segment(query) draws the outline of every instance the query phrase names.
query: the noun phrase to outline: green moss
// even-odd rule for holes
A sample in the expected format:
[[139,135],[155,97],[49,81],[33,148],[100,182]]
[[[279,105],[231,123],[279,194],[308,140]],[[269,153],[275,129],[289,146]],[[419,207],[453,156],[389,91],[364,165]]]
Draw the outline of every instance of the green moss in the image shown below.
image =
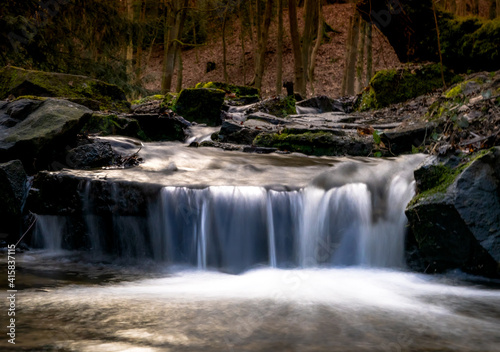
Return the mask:
[[231,84],[227,84],[222,82],[199,82],[194,88],[202,88],[219,89],[224,91],[227,93],[233,93],[237,97],[260,96],[260,92],[257,88],[246,86],[240,86]]
[[21,69],[16,67],[9,66],[0,69],[0,99],[5,99],[8,95],[21,96],[28,95],[44,97],[79,98],[88,98],[100,102],[100,108],[104,110],[129,111],[129,104],[126,100],[124,92],[117,86],[83,76],[65,74]]
[[[432,64],[416,68],[393,69],[380,71],[374,76],[370,82],[368,90],[363,92],[357,104],[357,109],[362,111],[381,108],[396,103],[403,102],[421,95],[427,94],[443,86],[440,64]],[[445,81],[449,84],[459,82],[461,78],[445,68]]]
[[224,101],[225,93],[223,90],[202,88],[200,89],[195,88],[183,89],[173,104],[173,107],[177,113],[189,121],[194,121],[198,123],[205,123],[210,126],[217,126],[221,124],[220,113],[221,115],[221,108]]
[[165,108],[174,109],[174,104],[178,96],[178,94],[170,92],[163,96],[162,102],[160,105],[161,108]]
[[424,199],[432,198],[433,199],[439,199],[443,197],[448,189],[455,181],[458,176],[469,166],[474,162],[490,152],[489,148],[488,150],[483,150],[471,155],[463,156],[461,162],[458,166],[452,167],[442,164],[434,165],[427,168],[421,172],[420,176],[417,176],[418,170],[416,172],[416,177],[419,181],[419,192],[412,200],[408,206],[411,206]]
[[141,129],[137,120],[118,116],[114,114],[108,114],[94,113],[82,129],[82,132],[87,133],[98,133],[103,136],[110,135],[119,135],[135,137],[145,140],[147,139],[144,133]]
[[474,17],[459,18],[455,17],[443,16],[439,22],[441,36],[440,37],[443,59],[446,65],[448,64],[461,72],[485,70],[492,71],[500,69],[500,17],[493,20],[485,20]]
[[133,105],[138,105],[153,101],[163,100],[165,96],[163,95],[153,95],[151,96],[147,96],[143,98],[135,100],[130,103]]
[[295,105],[296,101],[294,96],[288,96],[284,97],[282,96],[278,96],[273,98],[267,99],[261,102],[259,110],[266,112],[274,116],[281,117],[285,117],[296,114],[296,107]]
[[17,100],[26,99],[42,101],[44,101],[48,99],[44,97],[35,96],[31,95],[23,95],[25,96],[20,96],[14,99],[17,101]]
[[339,155],[368,155],[374,145],[365,145],[359,142],[351,141],[345,137],[337,136],[332,133],[323,131],[299,133],[294,133],[295,131],[286,129],[279,134],[262,133],[254,139],[253,144],[257,146],[277,148],[282,151],[297,152],[306,154],[319,156],[326,155],[334,156]]

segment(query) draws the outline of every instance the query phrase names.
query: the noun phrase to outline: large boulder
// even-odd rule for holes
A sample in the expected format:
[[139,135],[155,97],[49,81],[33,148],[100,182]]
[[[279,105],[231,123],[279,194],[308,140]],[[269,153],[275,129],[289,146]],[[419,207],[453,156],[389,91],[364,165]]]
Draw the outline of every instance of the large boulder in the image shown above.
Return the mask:
[[187,120],[173,112],[169,112],[171,113],[158,115],[159,114],[143,114],[125,115],[138,121],[139,125],[144,133],[144,136],[138,136],[138,137],[146,140],[161,141],[184,141],[187,137],[187,129],[192,125]]
[[28,179],[20,160],[14,160],[6,163],[0,163],[0,233],[11,234],[18,232],[19,224],[23,209],[28,193]]
[[204,123],[210,126],[218,126],[222,124],[221,115],[221,109],[224,101],[225,93],[224,91],[216,89],[207,89],[205,88],[195,89],[190,88],[182,90],[174,105],[174,110],[188,121],[200,123]]
[[65,100],[53,99],[48,99],[42,102],[23,99],[19,101],[4,104],[0,109],[0,121],[8,122],[0,125],[0,162],[15,159],[20,159],[28,172],[47,167],[46,163],[52,161],[52,155],[54,151],[72,143],[75,137],[91,114],[91,110],[83,106]]
[[0,69],[0,99],[5,99],[10,96],[18,97],[23,96],[52,97],[62,97],[73,100],[79,104],[102,109],[108,109],[120,111],[128,111],[130,106],[126,99],[125,93],[117,86],[84,76],[21,69],[16,67],[8,66]]
[[104,113],[98,112],[94,112],[82,129],[82,132],[86,134],[98,134],[103,136],[114,135],[119,135],[139,138],[144,137],[140,126],[137,120],[132,118],[126,117],[121,115]]
[[[356,104],[358,110],[362,111],[382,108],[397,103],[403,102],[431,92],[439,88],[443,87],[440,64],[431,64],[422,66],[408,67],[397,69],[382,70],[376,73],[369,83],[369,86],[361,95]],[[446,68],[444,70],[444,77],[447,84],[451,84],[459,82],[463,79]]]
[[406,212],[414,241],[420,260],[420,269],[424,268],[428,272],[440,272],[452,269],[459,269],[470,273],[488,276],[500,276],[500,146],[468,159],[428,163],[414,172],[419,193],[407,208]]

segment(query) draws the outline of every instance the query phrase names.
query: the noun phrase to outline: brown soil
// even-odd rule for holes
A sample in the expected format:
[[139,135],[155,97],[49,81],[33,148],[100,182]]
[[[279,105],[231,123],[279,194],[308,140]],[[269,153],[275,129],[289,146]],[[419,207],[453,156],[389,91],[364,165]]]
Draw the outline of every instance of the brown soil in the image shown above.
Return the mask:
[[[330,40],[323,42],[318,51],[316,65],[314,86],[316,95],[326,95],[337,98],[340,94],[344,67],[344,60],[349,20],[354,10],[354,4],[324,5],[324,17],[326,22],[341,33],[328,33]],[[207,81],[224,81],[223,68],[222,40],[220,35],[204,46],[182,52],[184,68],[183,77],[183,88],[192,87],[198,82]],[[243,71],[239,21],[229,24],[227,31],[227,67],[230,83],[241,85],[249,82],[253,76],[253,51],[250,38],[246,37],[245,50],[245,72]],[[385,38],[373,26],[373,64],[375,71],[399,66],[400,62]],[[275,95],[276,63],[277,24],[275,20],[270,28],[270,34],[262,92],[263,97]],[[150,64],[145,73],[144,82],[147,89],[154,91],[160,91],[163,52],[161,48],[152,54]],[[293,56],[289,33],[288,14],[286,9],[283,17],[285,31],[283,61],[283,81],[293,81]],[[216,63],[216,70],[206,73],[206,64],[209,60]],[[298,8],[299,25],[302,29],[302,8]],[[313,92],[309,89],[309,95]]]

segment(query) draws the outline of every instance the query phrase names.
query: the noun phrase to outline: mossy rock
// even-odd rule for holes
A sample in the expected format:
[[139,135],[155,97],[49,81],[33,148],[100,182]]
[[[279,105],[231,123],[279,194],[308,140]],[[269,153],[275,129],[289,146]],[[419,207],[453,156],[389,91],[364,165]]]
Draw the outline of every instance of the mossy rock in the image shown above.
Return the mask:
[[456,69],[461,72],[484,70],[492,71],[500,69],[500,17],[493,20],[485,20],[473,17],[461,18],[450,18],[444,16],[440,19],[441,45],[444,63]]
[[222,122],[220,117],[221,113],[221,108],[224,101],[225,93],[223,90],[202,88],[189,88],[181,91],[173,106],[174,111],[189,121],[193,121],[199,123],[204,123],[210,126],[219,126]]
[[155,101],[161,101],[163,100],[165,96],[160,94],[155,95],[147,96],[145,97],[140,99],[134,100],[130,103],[133,105],[139,105],[150,102]]
[[[415,68],[392,69],[379,71],[371,80],[368,89],[363,92],[357,103],[357,109],[360,111],[382,108],[395,103],[400,103],[419,96],[427,94],[443,86],[440,64],[431,64]],[[463,79],[444,67],[445,81],[449,84],[455,84]]]
[[370,138],[357,137],[357,138],[339,135],[330,132],[322,131],[311,131],[303,133],[292,133],[295,131],[286,129],[281,133],[263,133],[257,136],[253,142],[254,146],[276,148],[282,151],[297,152],[309,155],[324,156],[322,155],[337,156],[341,155],[364,156],[368,156],[373,148],[373,140]]
[[243,86],[228,84],[221,82],[199,82],[194,88],[202,88],[219,89],[224,91],[227,93],[233,93],[237,97],[260,96],[260,92],[258,88],[247,86]]
[[21,96],[57,97],[70,99],[82,99],[95,101],[99,102],[99,109],[104,110],[129,111],[130,105],[126,100],[125,93],[117,86],[84,76],[30,70],[9,66],[0,69],[0,99],[4,99],[11,95],[16,97]]
[[82,133],[97,133],[103,136],[112,135],[118,135],[127,136],[145,139],[145,136],[137,120],[120,116],[115,114],[93,113],[89,120],[82,129]]
[[296,101],[294,96],[278,96],[264,100],[255,106],[256,110],[278,117],[283,118],[288,116],[296,114]]
[[[31,100],[21,100],[8,103],[3,109],[10,115],[12,124],[3,128],[0,137],[0,161],[16,159],[20,159],[28,172],[32,172],[47,167],[51,162],[53,154],[73,142],[77,134],[91,116],[92,111],[85,107],[62,99],[48,99],[42,102]],[[10,108],[15,105],[17,106],[15,113]],[[20,106],[24,103],[29,103],[24,107]]]

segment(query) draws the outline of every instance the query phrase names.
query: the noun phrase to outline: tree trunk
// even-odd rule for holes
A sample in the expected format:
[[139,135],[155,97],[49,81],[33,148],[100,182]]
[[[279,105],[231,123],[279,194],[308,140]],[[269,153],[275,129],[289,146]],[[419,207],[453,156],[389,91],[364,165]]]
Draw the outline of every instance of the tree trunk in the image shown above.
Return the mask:
[[298,28],[297,12],[296,5],[296,0],[288,0],[289,14],[290,30],[294,60],[295,86],[298,92],[304,97],[306,96],[306,83],[304,79],[304,68],[302,60],[302,55],[301,50],[299,33]]
[[500,17],[500,0],[496,0],[496,17]]
[[313,49],[312,50],[311,57],[309,65],[309,71],[308,75],[310,81],[312,94],[314,95],[314,73],[317,54],[322,41],[323,33],[323,26],[324,22],[322,14],[322,9],[321,0],[317,2],[318,9],[317,7],[317,26],[316,41]]
[[366,23],[367,31],[366,29],[367,34],[366,53],[367,58],[366,75],[365,86],[367,86],[371,80],[373,76],[373,55],[372,34],[372,24],[370,23]]
[[276,79],[276,95],[281,95],[282,91],[283,81],[282,83],[283,63],[283,58],[282,60],[283,52],[283,0],[278,0],[278,26],[277,49],[277,65],[276,72],[277,70]]
[[131,81],[131,76],[133,72],[133,40],[132,25],[134,16],[133,9],[133,0],[127,0],[127,8],[128,32],[128,40],[126,52],[126,71],[129,81]]
[[477,16],[479,13],[479,0],[472,0],[471,3],[471,10],[472,14]]
[[227,54],[226,37],[226,33],[227,13],[227,5],[224,11],[222,30],[222,35],[223,55],[223,69],[224,81],[227,85],[228,83],[227,62]]
[[468,13],[467,12],[466,0],[456,0],[457,5],[455,6],[457,7],[456,14],[459,16],[464,16]]
[[138,33],[137,45],[136,58],[135,72],[136,80],[136,84],[140,85],[142,77],[142,63],[143,49],[144,35],[144,31],[142,27],[145,22],[146,4],[146,0],[142,0],[141,3],[140,17],[139,19],[141,27]]
[[172,79],[175,66],[175,61],[180,39],[181,39],[183,27],[187,11],[188,0],[173,0],[173,5],[170,11],[169,22],[171,26],[168,31],[169,33],[168,41],[166,51],[166,57],[164,57],[164,70],[162,84],[162,92],[165,94],[171,90]]
[[357,62],[356,73],[356,84],[355,93],[359,93],[363,87],[364,60],[366,33],[367,28],[366,23],[363,19],[360,19],[360,26],[359,30],[360,36],[358,46]]
[[356,11],[353,18],[352,27],[352,32],[351,41],[349,44],[350,48],[349,53],[350,53],[347,71],[346,91],[347,95],[355,95],[355,73],[357,58],[357,52],[359,37],[359,24],[361,19],[359,14],[360,13]]
[[241,63],[243,74],[243,80],[242,84],[245,85],[246,81],[246,67],[245,46],[245,32],[244,9],[243,4],[244,4],[243,0],[240,0],[239,4],[240,26],[240,33],[241,55]]
[[347,89],[348,71],[349,61],[351,48],[350,44],[352,40],[353,24],[353,18],[352,15],[349,19],[348,36],[346,43],[345,57],[344,64],[343,81],[342,79],[341,95],[343,96],[347,95]]
[[312,49],[312,43],[314,36],[314,32],[316,28],[314,24],[314,20],[315,14],[317,7],[316,2],[320,0],[305,0],[304,5],[304,12],[305,20],[302,38],[302,61],[304,69],[304,80],[306,84],[309,79],[308,70],[310,62],[310,57]]
[[177,64],[178,62],[177,69],[177,77],[176,88],[176,92],[180,92],[182,90],[183,76],[183,69],[182,52],[180,48],[180,46],[177,51]]
[[256,66],[255,83],[255,87],[260,90],[262,85],[263,76],[265,67],[265,54],[266,52],[269,33],[269,29],[271,22],[272,10],[273,4],[273,0],[267,0],[265,9],[263,26],[261,26],[261,34],[259,39],[258,61],[258,65]]

